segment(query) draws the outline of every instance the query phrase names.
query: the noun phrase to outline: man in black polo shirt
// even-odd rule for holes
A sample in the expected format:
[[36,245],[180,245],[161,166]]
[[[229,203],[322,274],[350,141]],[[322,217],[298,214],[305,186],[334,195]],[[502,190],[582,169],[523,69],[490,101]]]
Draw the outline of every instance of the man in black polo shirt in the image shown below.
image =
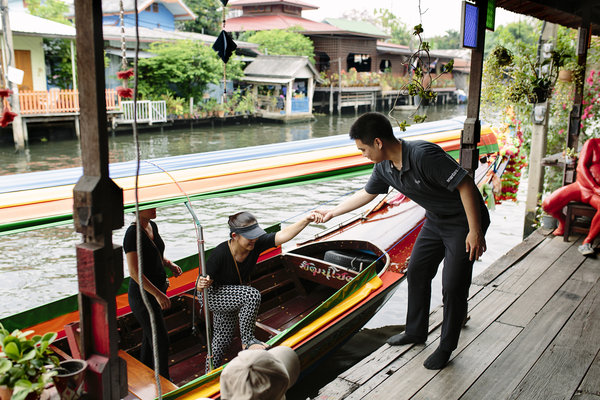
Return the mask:
[[424,141],[405,141],[394,136],[391,124],[385,115],[371,112],[363,115],[357,119],[350,129],[350,135],[363,155],[375,163],[371,177],[364,188],[332,209],[315,211],[322,217],[315,222],[323,222],[367,204],[379,194],[386,193],[391,186],[426,209],[426,221],[422,228],[412,251],[407,271],[408,287],[408,308],[405,332],[388,338],[389,345],[402,345],[412,343],[424,343],[427,337],[432,281],[442,260],[444,264],[442,275],[442,289],[444,310],[440,344],[424,363],[427,369],[442,369],[447,363],[453,350],[457,347],[460,331],[467,314],[469,288],[471,283],[473,262],[486,250],[485,233],[489,224],[489,215],[482,198],[472,179],[458,163],[438,145]]

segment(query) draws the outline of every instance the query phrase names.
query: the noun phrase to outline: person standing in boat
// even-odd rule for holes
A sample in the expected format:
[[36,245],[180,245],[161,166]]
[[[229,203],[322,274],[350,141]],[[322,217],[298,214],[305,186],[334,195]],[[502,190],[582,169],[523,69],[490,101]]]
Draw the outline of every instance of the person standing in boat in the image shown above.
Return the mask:
[[[180,267],[164,257],[165,244],[160,235],[156,223],[152,220],[156,218],[156,207],[139,211],[139,222],[142,229],[141,236],[142,263],[143,273],[143,284],[155,318],[156,326],[159,368],[160,375],[170,380],[168,364],[168,354],[169,340],[166,325],[161,311],[170,308],[171,303],[166,293],[169,284],[166,273],[164,268],[169,268],[175,277],[179,276],[182,271]],[[142,329],[142,341],[140,355],[140,361],[151,368],[154,368],[153,348],[150,316],[143,302],[139,284],[138,253],[136,242],[137,223],[134,221],[127,230],[124,237],[123,245],[130,277],[128,292],[128,298],[132,313],[140,324]]]
[[254,338],[254,328],[261,300],[260,292],[256,288],[249,286],[251,274],[261,253],[270,248],[279,246],[293,238],[303,230],[315,217],[313,213],[275,233],[266,233],[259,225],[255,217],[250,212],[239,212],[229,217],[230,239],[221,243],[213,249],[206,262],[207,277],[199,276],[197,286],[198,290],[208,289],[208,306],[213,315],[213,335],[212,340],[213,364],[215,368],[221,365],[226,352],[233,339],[236,323],[239,325],[242,349],[265,349],[267,345]]
[[457,347],[459,336],[467,314],[469,288],[471,283],[473,262],[486,251],[485,233],[489,224],[489,215],[482,198],[472,178],[452,157],[436,144],[425,141],[405,141],[394,136],[392,126],[387,117],[381,113],[369,112],[359,117],[351,126],[350,133],[362,155],[375,163],[372,174],[365,187],[332,209],[315,211],[319,216],[315,222],[319,223],[366,205],[379,194],[387,193],[391,186],[426,209],[426,220],[413,247],[407,271],[408,289],[408,308],[405,332],[390,337],[387,342],[391,345],[400,345],[425,342],[427,337],[431,295],[431,283],[443,259],[444,265],[442,274],[443,320],[439,347],[426,360],[423,365],[429,369],[442,369],[449,361],[452,351]]

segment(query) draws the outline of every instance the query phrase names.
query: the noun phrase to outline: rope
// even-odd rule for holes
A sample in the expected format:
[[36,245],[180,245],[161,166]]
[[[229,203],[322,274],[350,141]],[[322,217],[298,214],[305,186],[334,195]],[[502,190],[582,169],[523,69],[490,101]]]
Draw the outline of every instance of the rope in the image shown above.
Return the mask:
[[[141,239],[141,227],[139,213],[139,179],[141,160],[137,122],[138,80],[139,33],[138,24],[138,1],[134,0],[135,24],[136,39],[134,63],[134,86],[133,109],[134,114],[133,119],[133,134],[136,153],[135,199],[136,225],[137,223],[136,236],[136,249],[138,256],[138,277],[140,293],[150,319],[152,338],[152,344],[154,367],[154,373],[158,394],[158,398],[162,400],[162,389],[159,372],[158,341],[156,331],[156,322],[154,313],[143,285],[143,264],[142,259],[143,257]],[[121,0],[121,13],[123,13],[123,5]]]

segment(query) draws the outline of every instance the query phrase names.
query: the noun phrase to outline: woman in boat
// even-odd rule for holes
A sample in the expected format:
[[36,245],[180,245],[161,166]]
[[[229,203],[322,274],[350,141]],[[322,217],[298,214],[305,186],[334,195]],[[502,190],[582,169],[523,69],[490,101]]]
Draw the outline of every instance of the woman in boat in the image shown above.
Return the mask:
[[[260,254],[266,250],[280,245],[292,239],[306,227],[314,218],[313,213],[275,233],[266,233],[259,225],[255,217],[250,212],[240,212],[229,217],[230,239],[219,244],[212,252],[206,263],[207,269],[207,277],[199,277],[197,286],[199,290],[208,289],[208,306],[213,315],[213,335],[212,339],[213,367],[221,365],[226,351],[233,339],[236,323],[239,323],[242,349],[266,349],[266,345],[255,338],[254,328],[261,300],[260,292],[249,285],[251,275]],[[209,368],[207,360],[207,373]]]
[[[166,273],[164,268],[169,268],[174,276],[179,276],[182,272],[180,267],[164,257],[165,244],[160,235],[156,223],[152,221],[156,216],[156,208],[139,211],[139,223],[142,229],[141,234],[141,244],[143,276],[143,286],[155,317],[158,353],[159,371],[160,375],[170,380],[168,365],[168,353],[169,341],[166,325],[161,311],[170,308],[171,304],[166,292],[169,284]],[[154,367],[153,356],[152,335],[149,314],[143,302],[139,284],[138,253],[136,242],[137,223],[134,221],[127,230],[124,237],[123,247],[125,253],[130,277],[128,293],[129,303],[133,314],[142,327],[142,339],[140,360],[150,368]]]

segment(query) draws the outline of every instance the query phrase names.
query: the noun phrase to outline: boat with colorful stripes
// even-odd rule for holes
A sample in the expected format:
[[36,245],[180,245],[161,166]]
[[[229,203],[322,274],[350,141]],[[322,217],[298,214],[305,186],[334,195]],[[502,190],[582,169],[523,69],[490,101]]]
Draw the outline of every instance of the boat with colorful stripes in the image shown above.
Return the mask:
[[[139,178],[139,198],[142,206],[158,206],[186,201],[183,191],[193,200],[252,190],[259,190],[323,179],[339,178],[369,173],[372,163],[363,157],[346,134],[333,136],[251,147],[185,155],[149,160],[141,163]],[[82,173],[82,168],[63,169],[12,175],[0,176],[0,234],[20,231],[38,227],[70,223],[72,219],[73,189]],[[409,140],[423,139],[437,143],[457,159],[460,145],[460,135],[464,125],[462,118],[420,124],[408,127],[405,132],[396,131],[397,136]],[[135,190],[136,163],[132,161],[109,164],[110,176],[123,190],[125,210],[131,210],[135,202]],[[480,146],[480,153],[492,153],[498,150],[496,139],[490,127],[482,127]]]
[[[279,247],[262,254],[250,282],[261,292],[262,300],[256,327],[257,338],[273,346],[282,345],[292,347],[300,357],[303,371],[308,369],[360,329],[390,298],[404,277],[407,260],[424,219],[424,210],[410,200],[392,193],[379,202],[376,207],[333,228],[285,253]],[[173,180],[193,199],[238,191],[368,173],[372,165],[358,151],[346,135],[319,139],[161,159],[143,164],[140,180],[142,204],[157,206],[187,200]],[[193,294],[199,261],[197,254],[176,261],[185,272],[180,276],[171,278],[168,292],[172,305],[165,316],[170,336],[170,370],[173,383],[164,381],[165,399],[219,398],[219,368],[205,375],[206,337],[191,332],[204,332],[203,320],[190,317],[201,312],[199,303]],[[74,169],[55,172],[29,174],[21,179],[13,178],[14,187],[10,187],[8,178],[0,181],[1,210],[32,210],[37,203],[39,214],[29,220],[7,211],[0,215],[3,227],[16,223],[16,229],[28,229],[48,223],[64,223],[69,220],[72,197],[68,196],[82,171]],[[54,349],[65,358],[77,355],[77,296],[72,296],[0,320],[5,328],[59,333]],[[117,309],[120,355],[127,361],[130,398],[156,398],[157,392],[151,373],[141,373],[147,368],[137,360],[141,339],[141,330],[130,310],[127,299],[128,280],[125,279],[117,295]],[[457,158],[462,123],[459,119],[418,125],[399,135],[408,140],[423,139],[435,142]],[[111,165],[111,177],[123,188],[127,207],[131,204],[133,162]],[[495,154],[498,150],[495,135],[486,127],[481,130],[480,154]],[[237,338],[228,357],[234,357],[241,344]]]

